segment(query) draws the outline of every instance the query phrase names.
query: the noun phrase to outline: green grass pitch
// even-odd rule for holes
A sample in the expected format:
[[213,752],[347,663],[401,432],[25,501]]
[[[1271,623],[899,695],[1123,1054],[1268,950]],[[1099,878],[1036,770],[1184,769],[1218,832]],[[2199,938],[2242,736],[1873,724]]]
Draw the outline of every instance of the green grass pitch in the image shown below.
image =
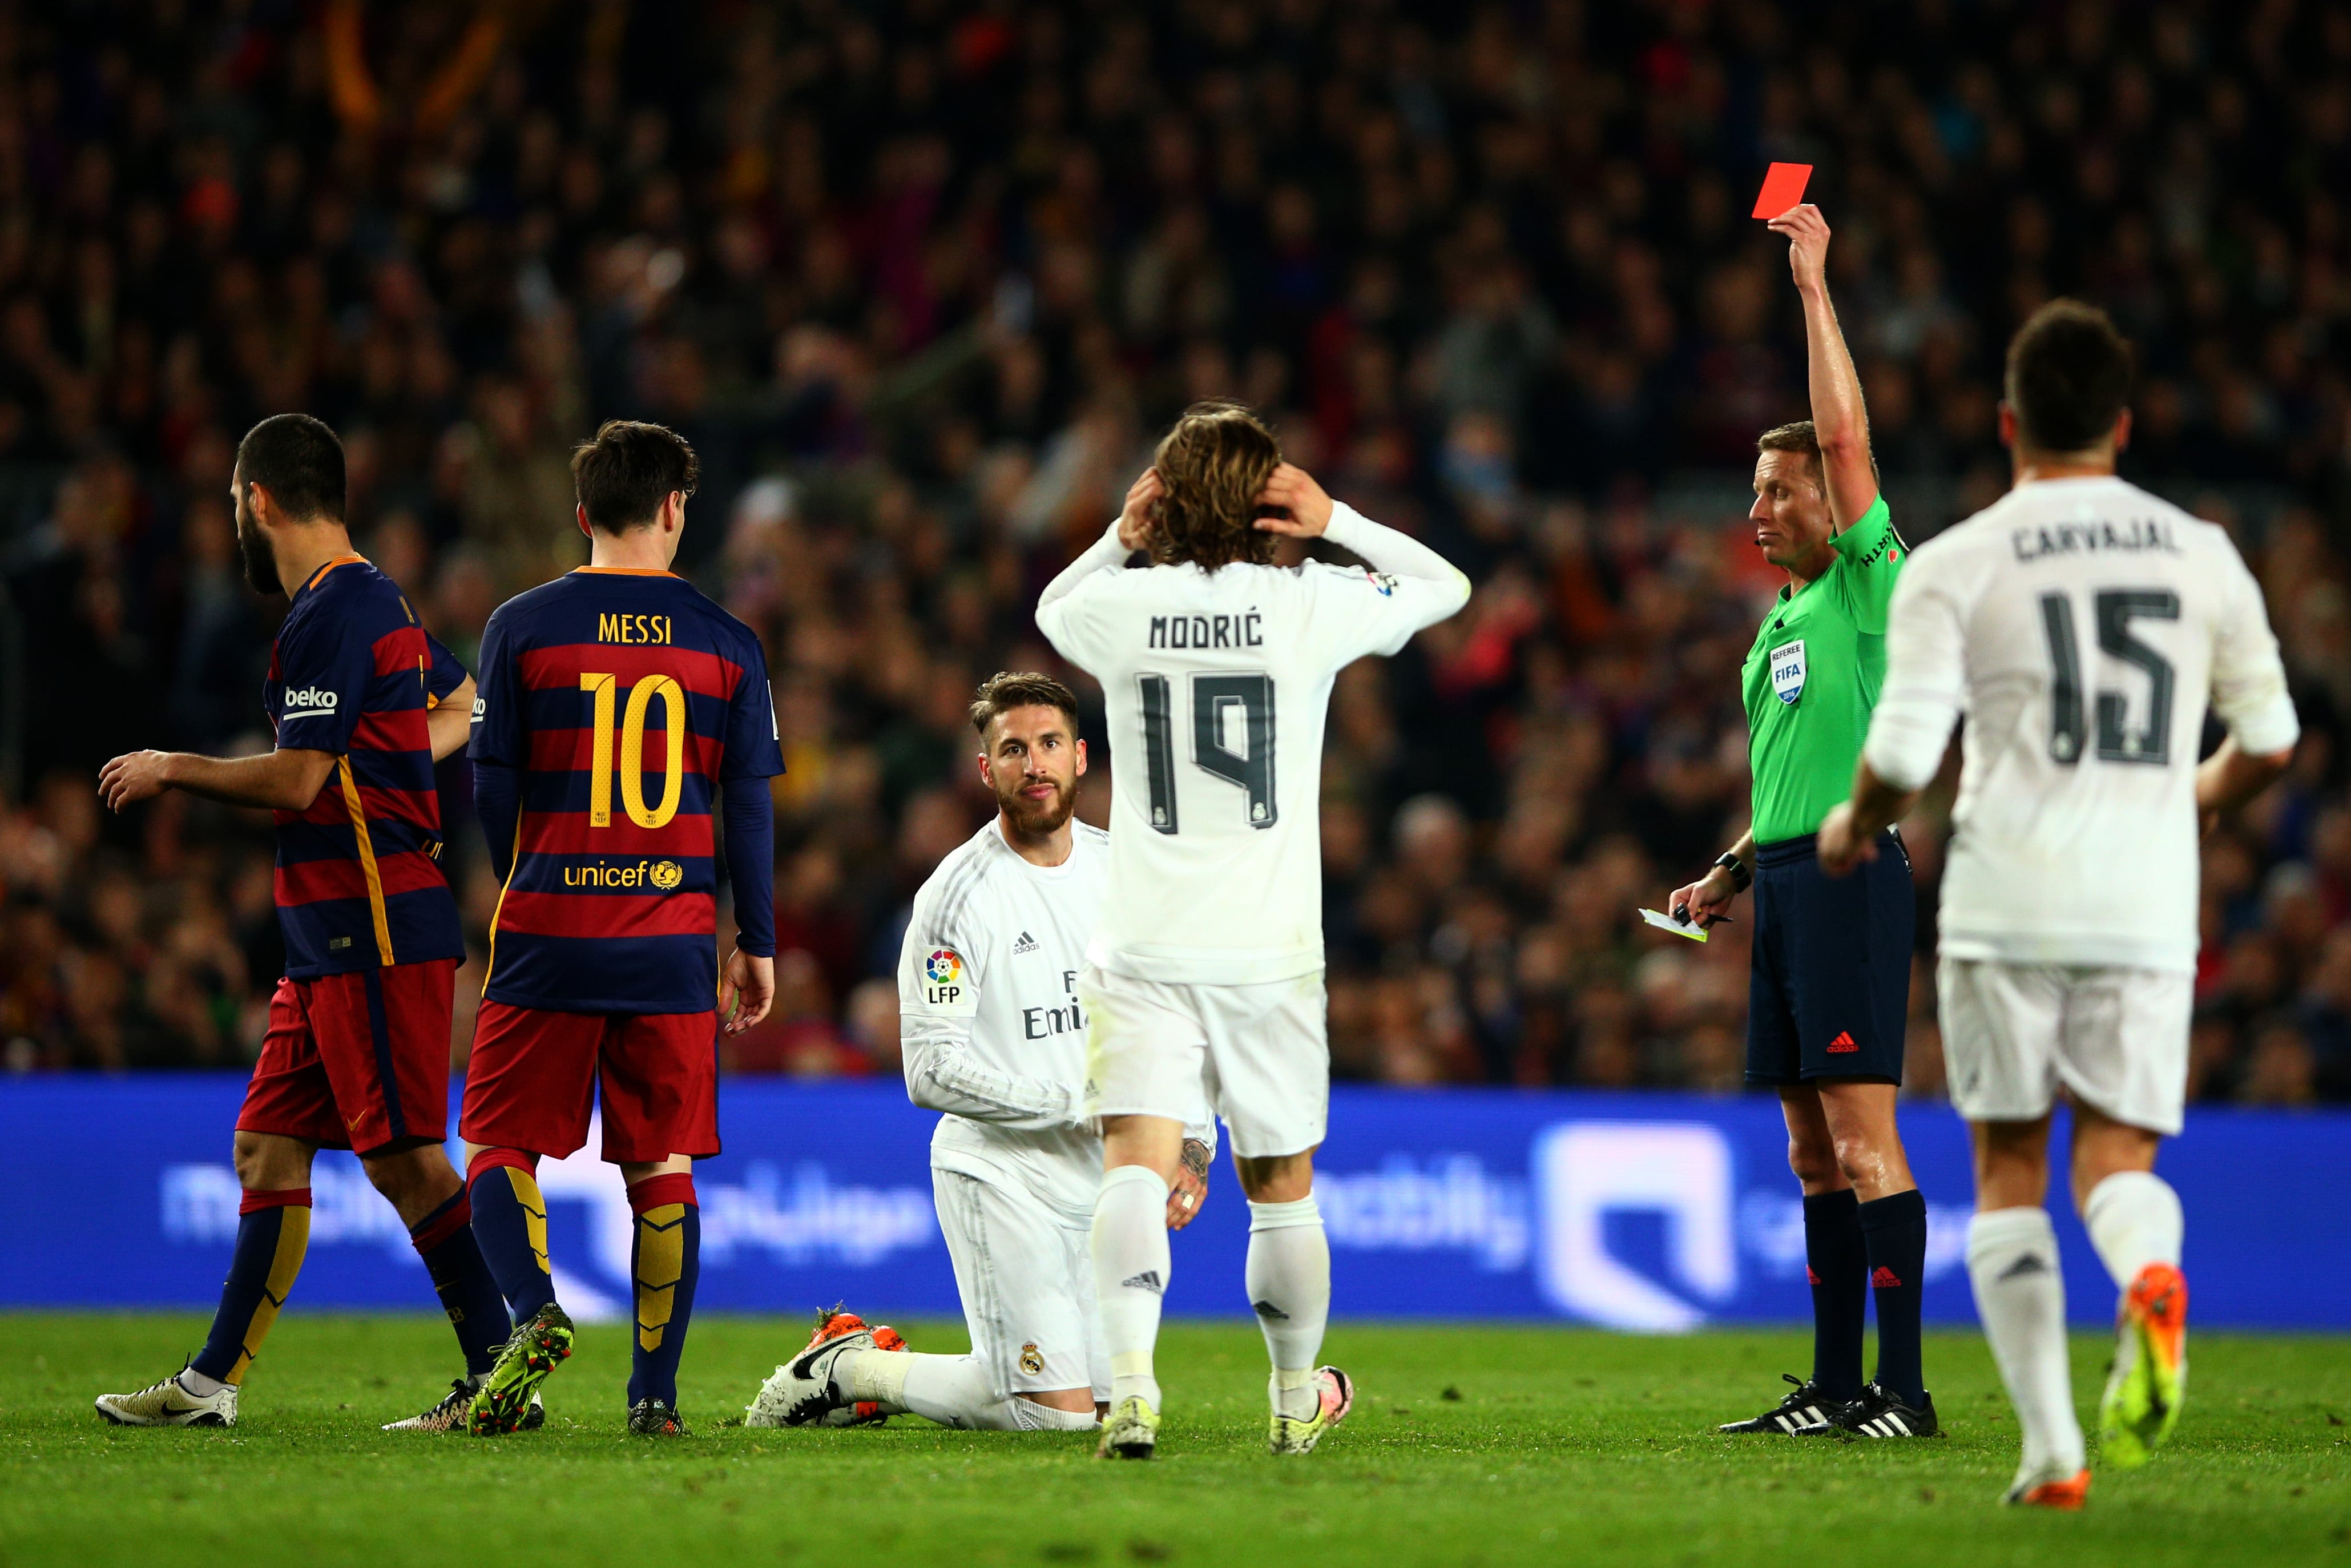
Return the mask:
[[[0,1315],[0,1568],[54,1563],[199,1563],[234,1568],[439,1561],[468,1566],[564,1563],[1312,1564],[1715,1563],[1761,1556],[1823,1563],[2019,1564],[2351,1563],[2351,1340],[2198,1335],[2190,1404],[2174,1444],[2144,1471],[2099,1474],[2087,1512],[2063,1517],[1996,1507],[2015,1462],[2015,1427],[1977,1335],[1937,1333],[1927,1353],[1948,1440],[1875,1444],[1715,1437],[1712,1423],[1762,1408],[1808,1354],[1808,1338],[1786,1332],[1724,1332],[1663,1340],[1538,1327],[1342,1324],[1326,1352],[1359,1379],[1357,1412],[1313,1457],[1277,1462],[1264,1453],[1263,1352],[1250,1324],[1170,1324],[1160,1354],[1171,1406],[1157,1463],[1095,1462],[1090,1435],[953,1433],[905,1416],[879,1430],[755,1431],[730,1425],[761,1377],[806,1332],[799,1323],[711,1316],[695,1321],[682,1396],[695,1437],[662,1444],[621,1430],[626,1331],[592,1327],[549,1386],[549,1427],[501,1440],[386,1435],[377,1426],[421,1408],[445,1382],[453,1346],[435,1319],[304,1313],[298,1303],[279,1323],[248,1386],[242,1424],[229,1432],[110,1429],[91,1412],[92,1396],[152,1382],[203,1336],[195,1315]],[[2109,1342],[2077,1338],[2074,1374],[2088,1420]],[[959,1325],[904,1323],[917,1348],[963,1349]]]

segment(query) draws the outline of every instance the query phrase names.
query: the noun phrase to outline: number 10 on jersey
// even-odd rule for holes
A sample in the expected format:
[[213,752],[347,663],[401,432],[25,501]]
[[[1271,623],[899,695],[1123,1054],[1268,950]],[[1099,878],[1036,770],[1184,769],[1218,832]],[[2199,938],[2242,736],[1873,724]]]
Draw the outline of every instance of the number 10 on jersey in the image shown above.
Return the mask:
[[[1192,764],[1243,790],[1245,821],[1253,829],[1270,828],[1279,819],[1275,790],[1275,689],[1271,676],[1263,673],[1196,673],[1186,678]],[[1138,679],[1145,750],[1148,821],[1156,832],[1173,835],[1179,831],[1176,785],[1174,687],[1167,675],[1144,673]]]
[[[610,827],[611,820],[616,709],[620,717],[618,772],[622,803],[630,820],[642,829],[658,829],[668,824],[677,813],[682,799],[686,706],[684,691],[674,677],[653,674],[637,682],[630,691],[624,708],[619,704],[617,675],[608,673],[583,673],[580,677],[580,690],[592,695],[593,712],[589,819],[591,828]],[[643,753],[646,721],[654,698],[662,700],[666,744],[666,768],[659,803],[649,808],[643,794]]]

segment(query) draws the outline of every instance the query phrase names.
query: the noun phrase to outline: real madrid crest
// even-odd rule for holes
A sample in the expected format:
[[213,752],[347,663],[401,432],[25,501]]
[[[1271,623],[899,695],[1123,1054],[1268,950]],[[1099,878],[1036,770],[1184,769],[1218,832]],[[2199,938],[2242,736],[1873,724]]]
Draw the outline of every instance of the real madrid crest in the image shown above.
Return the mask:
[[1044,1361],[1039,1345],[1034,1342],[1028,1342],[1022,1347],[1019,1364],[1024,1373],[1033,1376],[1043,1373]]

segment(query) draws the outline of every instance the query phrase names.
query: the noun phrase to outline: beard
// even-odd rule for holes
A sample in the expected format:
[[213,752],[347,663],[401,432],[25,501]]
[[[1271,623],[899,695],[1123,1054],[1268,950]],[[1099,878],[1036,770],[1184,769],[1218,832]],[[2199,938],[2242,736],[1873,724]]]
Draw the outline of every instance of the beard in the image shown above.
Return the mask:
[[1026,838],[1040,838],[1057,831],[1068,821],[1074,810],[1076,791],[1074,779],[1055,782],[1055,793],[1049,801],[1032,801],[1016,790],[998,793],[1000,809],[1016,831]]
[[281,595],[284,591],[272,547],[252,520],[241,498],[235,516],[236,546],[243,575],[251,587],[265,596]]

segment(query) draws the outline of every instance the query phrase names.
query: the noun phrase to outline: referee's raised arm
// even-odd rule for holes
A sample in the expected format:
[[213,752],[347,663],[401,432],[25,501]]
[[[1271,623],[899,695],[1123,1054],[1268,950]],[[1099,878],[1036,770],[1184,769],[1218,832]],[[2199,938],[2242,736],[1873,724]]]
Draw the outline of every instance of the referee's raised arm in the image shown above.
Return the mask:
[[1880,494],[1863,391],[1826,285],[1825,260],[1831,232],[1817,205],[1804,203],[1769,223],[1768,228],[1791,241],[1790,263],[1805,319],[1809,393],[1822,478],[1834,527],[1840,531],[1855,525],[1871,511]]

